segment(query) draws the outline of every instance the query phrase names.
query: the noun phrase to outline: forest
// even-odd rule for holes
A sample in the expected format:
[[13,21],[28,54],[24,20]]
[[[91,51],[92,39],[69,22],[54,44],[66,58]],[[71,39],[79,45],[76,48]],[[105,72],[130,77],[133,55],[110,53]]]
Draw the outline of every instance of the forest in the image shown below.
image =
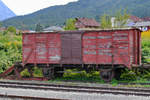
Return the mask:
[[113,16],[115,11],[116,11],[121,8],[126,8],[128,13],[129,13],[132,15],[140,17],[146,17],[150,16],[150,11],[149,13],[150,5],[150,1],[148,0],[78,0],[80,1],[70,3],[66,5],[59,5],[46,8],[31,14],[27,15],[19,16],[3,21],[3,25],[6,27],[10,26],[14,26],[18,29],[22,29],[35,30],[36,24],[40,23],[43,27],[54,26],[63,26],[65,25],[65,21],[69,18],[83,17],[94,18],[98,21],[99,21],[99,17],[105,13]]

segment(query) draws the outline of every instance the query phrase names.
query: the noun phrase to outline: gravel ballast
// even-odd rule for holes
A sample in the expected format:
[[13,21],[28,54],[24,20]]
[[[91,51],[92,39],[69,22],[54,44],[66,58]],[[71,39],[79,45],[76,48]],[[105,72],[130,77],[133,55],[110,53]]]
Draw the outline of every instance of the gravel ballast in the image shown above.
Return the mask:
[[134,96],[116,95],[108,94],[104,94],[88,93],[84,93],[70,92],[54,91],[49,91],[39,90],[23,89],[6,88],[0,88],[0,94],[11,95],[24,96],[39,97],[51,98],[62,99],[77,100],[150,100],[150,97]]

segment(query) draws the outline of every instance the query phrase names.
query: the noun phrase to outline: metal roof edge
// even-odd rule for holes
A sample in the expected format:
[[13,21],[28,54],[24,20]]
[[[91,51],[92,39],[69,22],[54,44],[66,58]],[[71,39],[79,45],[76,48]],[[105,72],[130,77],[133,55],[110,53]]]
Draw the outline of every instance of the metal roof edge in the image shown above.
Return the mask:
[[93,29],[89,30],[91,29],[85,30],[77,30],[67,31],[63,31],[49,32],[32,32],[22,33],[25,34],[41,34],[45,33],[43,34],[50,33],[58,33],[62,34],[69,33],[81,33],[95,31],[95,32],[100,31],[114,31],[119,30],[117,31],[122,30],[132,30],[130,29],[140,30],[141,32],[141,30],[135,27],[131,27],[129,28],[118,28],[104,29]]

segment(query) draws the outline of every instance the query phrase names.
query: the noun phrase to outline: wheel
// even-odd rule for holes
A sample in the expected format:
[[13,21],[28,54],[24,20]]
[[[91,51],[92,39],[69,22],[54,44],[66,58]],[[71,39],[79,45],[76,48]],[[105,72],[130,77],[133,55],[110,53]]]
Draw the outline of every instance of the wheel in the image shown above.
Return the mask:
[[119,80],[121,75],[121,71],[122,69],[121,68],[117,68],[116,70],[115,68],[115,71],[114,75],[115,73],[114,78],[117,80]]
[[29,74],[30,72],[30,77],[33,77],[33,70],[34,72],[33,67],[29,67],[28,70]]
[[112,69],[101,69],[100,72],[100,78],[104,80],[106,82],[110,82],[114,77],[114,70]]
[[55,67],[54,70],[54,76],[55,78],[62,77],[63,77],[63,73],[64,69],[63,67]]
[[43,76],[48,79],[49,79],[49,80],[54,78],[54,68],[42,68]]

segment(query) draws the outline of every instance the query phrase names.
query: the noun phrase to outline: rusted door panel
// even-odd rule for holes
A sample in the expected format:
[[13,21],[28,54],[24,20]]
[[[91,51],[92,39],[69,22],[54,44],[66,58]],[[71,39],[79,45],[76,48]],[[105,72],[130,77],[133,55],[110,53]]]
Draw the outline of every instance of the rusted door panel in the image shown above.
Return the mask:
[[[81,42],[82,44],[81,39],[81,34],[72,34],[72,54],[73,62],[75,62],[77,60],[78,63],[80,59],[81,62],[81,54],[82,56],[81,51],[82,51],[81,46]],[[78,61],[78,59],[79,59],[79,60]]]
[[65,58],[71,58],[71,48],[65,48],[67,49],[62,49],[62,57]]
[[78,58],[72,58],[72,64],[82,64],[82,59]]
[[72,64],[72,59],[67,57],[63,57],[62,59],[61,57],[61,63],[64,64]]
[[79,58],[80,60],[81,56],[81,48],[74,48],[76,49],[72,49],[72,58]]
[[71,33],[73,34],[69,33],[67,34],[66,32],[64,35],[63,33],[61,38],[62,42],[62,54],[61,63],[64,64],[80,64],[82,63],[81,54],[81,34],[79,34]]
[[79,34],[74,33],[70,35],[72,35],[72,40],[76,40],[81,41],[81,34],[77,33]]
[[71,34],[62,34],[61,38],[62,44],[62,61],[64,62],[67,60],[65,59],[70,59],[71,57]]
[[67,64],[71,63],[71,34],[63,34],[61,35],[62,47],[62,54],[61,63],[63,64]]

